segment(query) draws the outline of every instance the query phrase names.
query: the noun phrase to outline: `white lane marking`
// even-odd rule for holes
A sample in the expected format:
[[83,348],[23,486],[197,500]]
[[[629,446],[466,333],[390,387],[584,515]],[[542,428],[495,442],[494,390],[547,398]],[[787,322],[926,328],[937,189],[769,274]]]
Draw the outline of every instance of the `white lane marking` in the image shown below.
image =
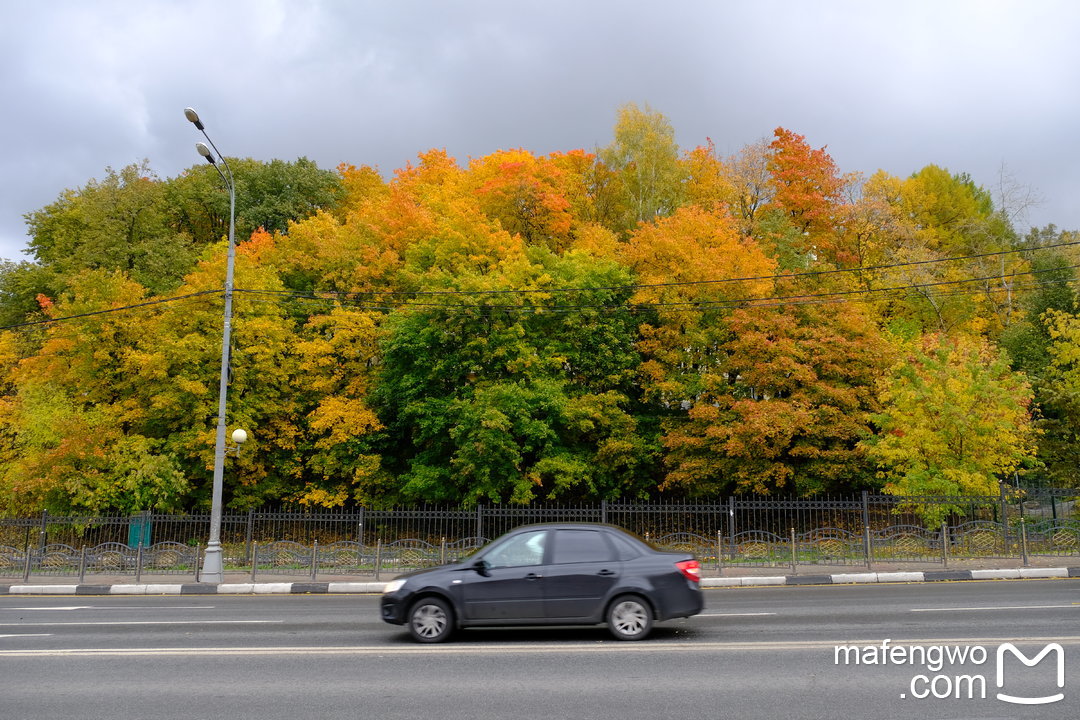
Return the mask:
[[33,611],[68,611],[91,610],[153,610],[164,609],[173,610],[177,609],[192,610],[214,609],[214,606],[56,606],[54,607],[42,606],[36,607],[0,607],[0,610]]
[[75,622],[36,622],[32,621],[17,623],[0,623],[0,627],[47,626],[51,627],[72,626],[127,626],[150,625],[208,625],[231,624],[282,624],[284,620],[193,620],[191,621],[97,621]]
[[967,611],[981,611],[1014,610],[1051,609],[1080,609],[1080,603],[1072,603],[1074,604],[1055,605],[1004,606],[970,607],[917,608],[909,610],[912,612],[944,612]]
[[[539,654],[592,653],[601,652],[618,653],[767,651],[818,651],[846,645],[880,645],[881,639],[859,640],[844,640],[781,642],[656,642],[624,643],[615,641],[592,643],[537,643],[517,645],[437,646],[411,646],[277,647],[248,648],[220,647],[188,648],[84,648],[37,650],[0,650],[0,657],[26,657],[157,656],[197,657],[202,656],[258,656],[281,655],[339,656],[446,655]],[[991,644],[1004,642],[1042,644],[1049,642],[1080,646],[1080,636],[1062,637],[1012,637],[993,638],[933,638],[913,640],[893,640],[891,646],[975,644]]]
[[745,613],[700,613],[697,617],[741,617],[764,616],[773,616],[778,613],[773,612],[749,612]]
[[50,637],[53,635],[50,633],[30,633],[26,634],[0,634],[0,638],[12,638],[35,637]]

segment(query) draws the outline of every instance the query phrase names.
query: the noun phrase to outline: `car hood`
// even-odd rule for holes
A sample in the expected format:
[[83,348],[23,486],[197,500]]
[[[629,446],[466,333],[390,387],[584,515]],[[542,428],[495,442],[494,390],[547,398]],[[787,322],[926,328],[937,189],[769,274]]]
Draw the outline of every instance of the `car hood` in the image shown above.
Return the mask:
[[434,577],[443,575],[449,573],[469,569],[469,567],[462,562],[434,567],[415,570],[397,575],[395,579],[413,579],[426,576]]

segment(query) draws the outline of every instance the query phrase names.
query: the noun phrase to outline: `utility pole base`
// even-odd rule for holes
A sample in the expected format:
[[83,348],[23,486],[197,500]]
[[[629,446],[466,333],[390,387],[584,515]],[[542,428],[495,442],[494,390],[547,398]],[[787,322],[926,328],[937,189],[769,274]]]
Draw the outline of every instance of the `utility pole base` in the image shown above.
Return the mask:
[[213,546],[208,546],[205,552],[203,565],[200,575],[200,582],[216,584],[221,584],[224,580],[222,550],[220,544]]

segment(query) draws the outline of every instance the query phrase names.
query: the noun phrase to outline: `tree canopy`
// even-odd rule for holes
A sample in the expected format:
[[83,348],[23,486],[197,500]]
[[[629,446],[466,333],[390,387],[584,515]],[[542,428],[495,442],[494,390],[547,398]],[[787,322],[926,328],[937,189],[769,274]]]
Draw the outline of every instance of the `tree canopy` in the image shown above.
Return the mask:
[[[315,506],[558,501],[669,497],[716,498],[733,492],[806,496],[876,488],[901,495],[989,493],[1004,478],[1076,487],[1076,438],[1080,436],[1080,323],[1074,290],[1078,235],[1051,227],[1019,233],[1010,214],[967,175],[929,164],[905,178],[841,172],[826,149],[783,127],[730,157],[720,157],[712,140],[683,151],[663,114],[631,104],[619,109],[610,145],[538,155],[521,147],[459,162],[441,149],[428,150],[387,179],[364,165],[324,170],[303,157],[294,162],[230,159],[237,183],[237,258],[227,423],[248,430],[251,440],[226,469],[225,502],[239,509],[283,502]],[[163,180],[144,162],[106,173],[28,215],[31,261],[0,265],[0,513],[198,510],[209,503],[229,199],[213,169],[200,166]]]

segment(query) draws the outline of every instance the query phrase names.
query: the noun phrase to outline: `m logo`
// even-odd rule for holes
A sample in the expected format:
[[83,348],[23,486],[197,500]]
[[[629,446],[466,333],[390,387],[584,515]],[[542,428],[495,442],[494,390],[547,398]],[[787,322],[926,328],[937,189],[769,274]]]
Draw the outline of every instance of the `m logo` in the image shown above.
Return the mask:
[[[1031,660],[1011,643],[1003,643],[997,649],[997,663],[996,684],[999,689],[1004,686],[1004,657],[1006,649],[1017,657],[1025,666],[1032,667],[1036,665],[1045,657],[1052,652],[1056,653],[1057,661],[1057,671],[1056,682],[1058,688],[1064,688],[1064,654],[1062,646],[1056,643],[1049,644]],[[1062,692],[1054,695],[1033,698],[1012,696],[1000,692],[995,696],[1000,700],[1015,704],[1030,705],[1045,704],[1060,701],[1065,697]]]

